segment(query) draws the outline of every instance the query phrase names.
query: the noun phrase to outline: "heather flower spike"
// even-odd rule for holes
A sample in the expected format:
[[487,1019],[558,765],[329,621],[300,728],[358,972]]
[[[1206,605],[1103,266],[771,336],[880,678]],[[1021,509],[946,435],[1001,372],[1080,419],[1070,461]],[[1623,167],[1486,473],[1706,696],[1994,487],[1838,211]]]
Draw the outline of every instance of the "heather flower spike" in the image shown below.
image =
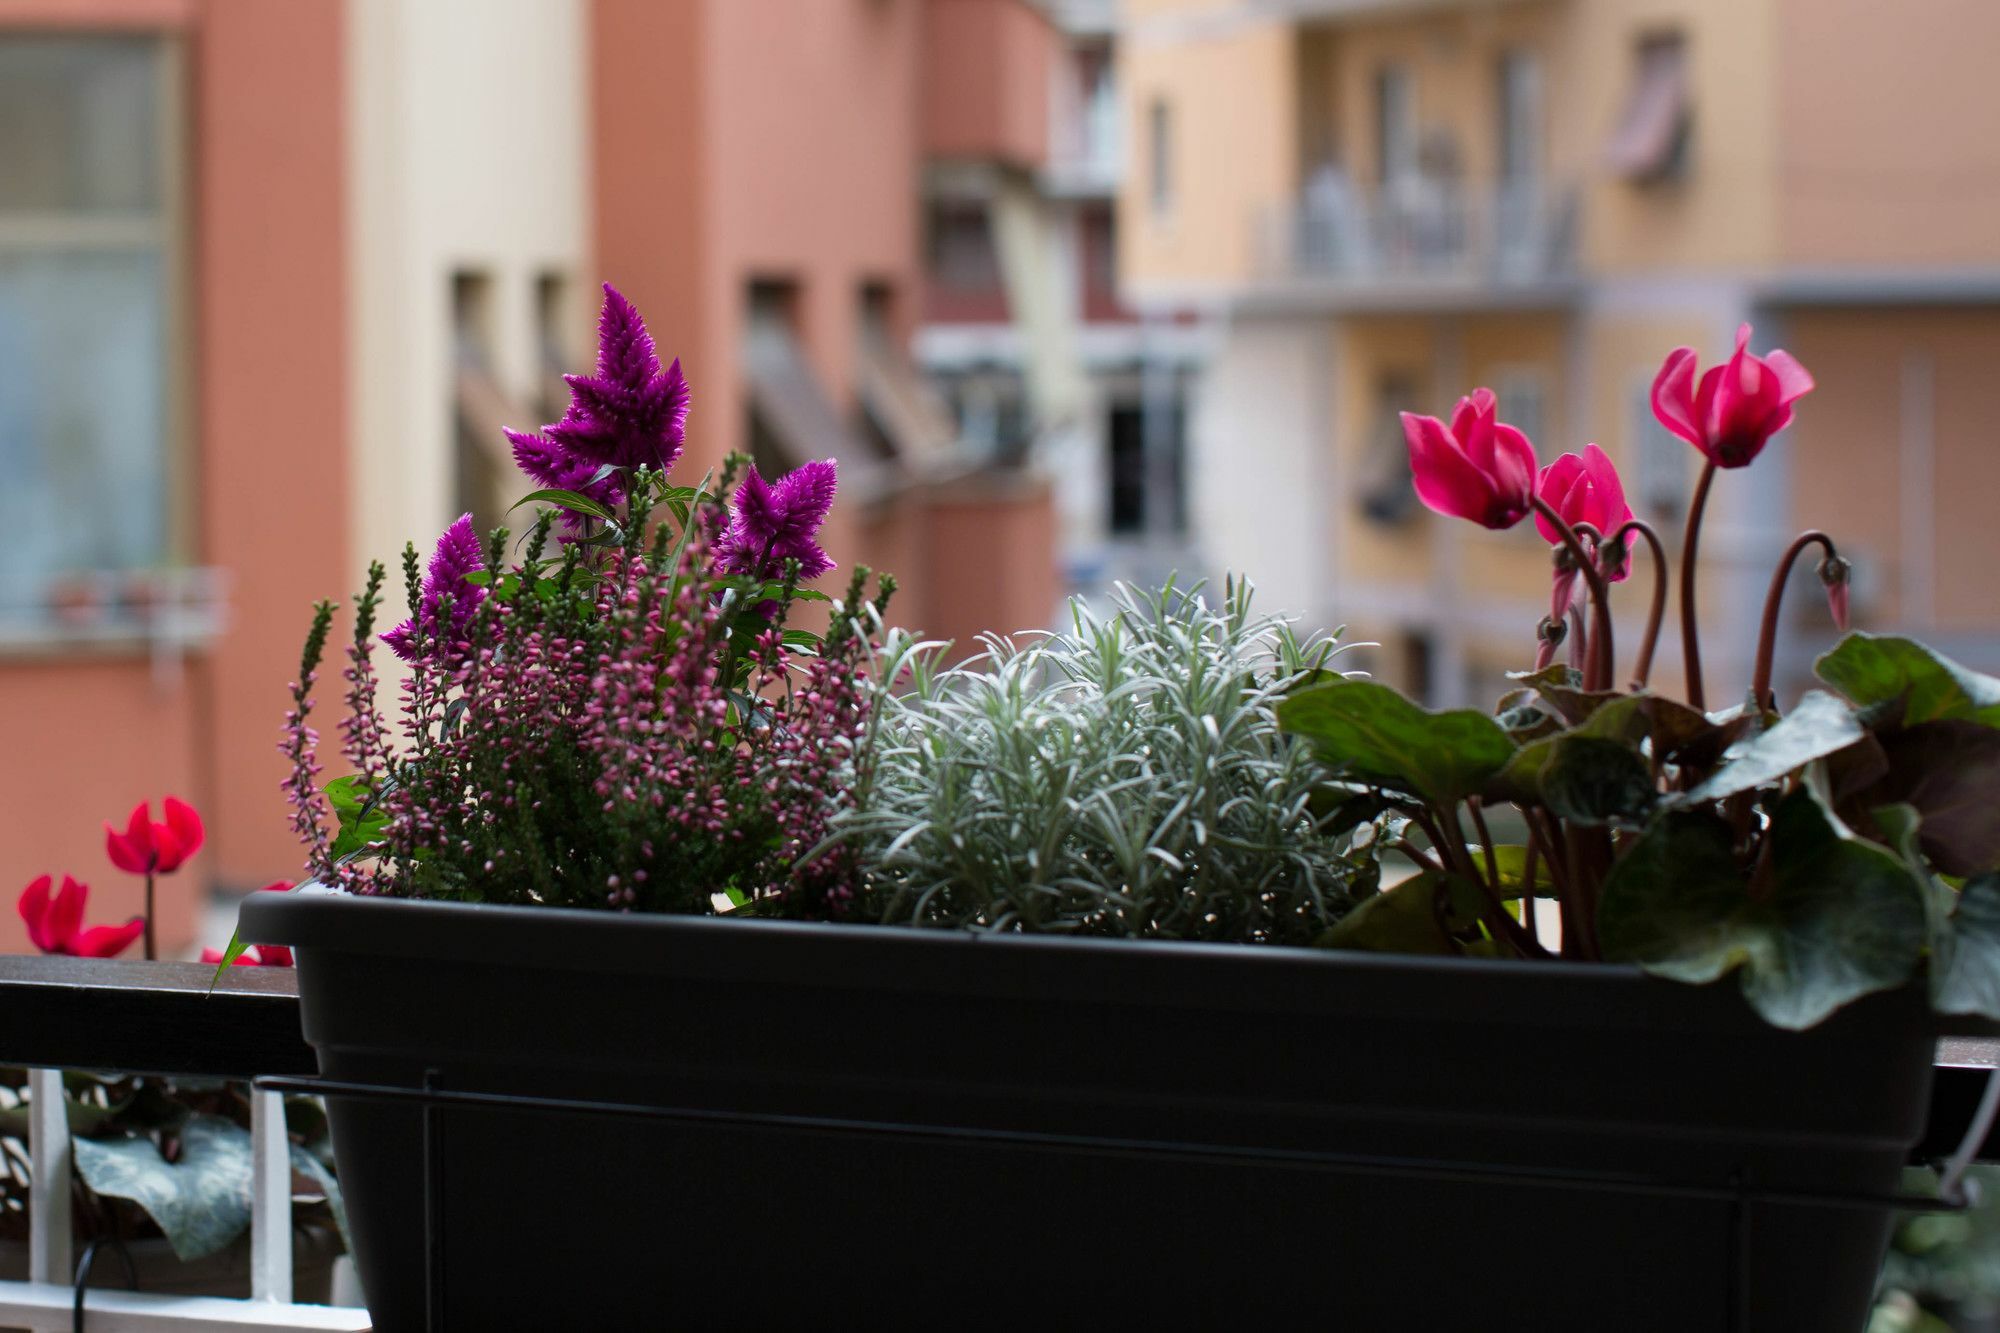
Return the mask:
[[547,438],[594,469],[604,465],[664,472],[678,459],[684,447],[690,389],[677,358],[663,372],[655,345],[637,310],[608,282],[599,323],[600,346],[596,374],[564,376],[573,400],[563,420],[545,429]]
[[1662,426],[1696,446],[1719,468],[1739,468],[1752,462],[1772,437],[1792,421],[1792,404],[1815,386],[1811,375],[1790,354],[1778,349],[1761,358],[1747,351],[1752,327],[1747,322],[1739,327],[1734,353],[1726,364],[1710,367],[1696,383],[1697,352],[1689,347],[1677,348],[1667,356],[1652,388],[1652,407]]
[[733,517],[722,543],[721,567],[727,572],[769,578],[780,574],[787,560],[797,560],[801,580],[815,579],[836,566],[815,539],[834,501],[837,484],[836,460],[813,460],[802,465],[772,482],[766,482],[754,465],[736,491]]
[[[463,640],[465,628],[487,592],[483,586],[465,583],[466,575],[486,568],[481,544],[469,513],[456,520],[440,536],[423,583],[421,601],[414,620],[406,620],[381,635],[382,641],[404,661],[416,661],[416,630],[420,625],[427,655],[451,656],[451,646]],[[447,596],[451,599],[449,622],[441,625],[437,616],[441,600]],[[448,646],[441,655],[438,650],[440,640]]]
[[1496,400],[1491,390],[1482,387],[1458,403],[1449,426],[1438,419],[1405,412],[1401,416],[1416,492],[1426,506],[1445,516],[1465,518],[1492,529],[1512,528],[1532,507],[1537,468],[1533,446],[1519,430],[1496,420]]
[[17,910],[26,924],[30,940],[42,953],[84,957],[107,958],[118,955],[144,932],[145,920],[137,917],[121,925],[81,928],[90,887],[65,874],[59,891],[51,895],[52,877],[44,874],[28,884],[17,901]]

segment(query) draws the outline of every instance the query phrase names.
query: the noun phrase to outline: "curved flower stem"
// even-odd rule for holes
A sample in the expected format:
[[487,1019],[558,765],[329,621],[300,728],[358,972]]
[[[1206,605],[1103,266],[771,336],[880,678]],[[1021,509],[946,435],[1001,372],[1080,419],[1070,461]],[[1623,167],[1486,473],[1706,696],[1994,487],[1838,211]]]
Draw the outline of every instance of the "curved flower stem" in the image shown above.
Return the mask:
[[1622,542],[1628,533],[1637,532],[1645,538],[1652,552],[1655,572],[1653,595],[1645,631],[1633,672],[1632,690],[1643,690],[1647,684],[1666,605],[1669,577],[1669,568],[1662,541],[1652,527],[1641,519],[1631,519],[1624,523],[1610,539],[1614,542]]
[[1751,691],[1758,706],[1768,711],[1774,710],[1775,700],[1770,685],[1774,662],[1775,644],[1783,595],[1792,568],[1800,554],[1810,545],[1819,544],[1829,559],[1836,558],[1838,554],[1830,537],[1818,530],[1809,530],[1796,537],[1786,550],[1775,568],[1764,605]]
[[1705,696],[1700,659],[1695,594],[1696,557],[1701,523],[1711,484],[1717,465],[1711,458],[1705,463],[1689,507],[1681,550],[1680,589],[1681,627],[1687,702],[1697,710],[1705,711]]
[[1596,563],[1585,549],[1577,532],[1539,495],[1532,498],[1534,509],[1557,530],[1564,545],[1589,587],[1593,606],[1593,621],[1585,662],[1583,687],[1587,690],[1598,690],[1608,687],[1612,654],[1612,626],[1609,608],[1608,587]]
[[1538,948],[1542,947],[1540,938],[1536,895],[1534,891],[1538,869],[1540,834],[1531,821],[1528,826],[1528,835],[1524,858],[1523,881],[1523,922],[1530,938]]
[[1573,604],[1566,613],[1569,627],[1569,640],[1571,644],[1570,663],[1581,675],[1587,662],[1589,635],[1586,629],[1583,612]]

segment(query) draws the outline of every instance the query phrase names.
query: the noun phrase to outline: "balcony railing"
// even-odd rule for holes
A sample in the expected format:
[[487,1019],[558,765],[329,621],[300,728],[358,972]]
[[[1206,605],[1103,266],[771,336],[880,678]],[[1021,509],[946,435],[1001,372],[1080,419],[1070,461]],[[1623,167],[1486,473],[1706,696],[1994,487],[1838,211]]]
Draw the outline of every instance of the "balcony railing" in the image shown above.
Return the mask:
[[1472,187],[1418,179],[1364,191],[1332,175],[1310,181],[1298,197],[1263,220],[1260,251],[1267,280],[1313,281],[1359,292],[1478,292],[1545,288],[1564,283],[1574,275],[1577,232],[1575,194],[1534,184]]
[[0,1066],[28,1066],[29,1272],[27,1281],[0,1281],[0,1328],[62,1333],[75,1329],[114,1329],[121,1333],[192,1333],[203,1330],[273,1333],[300,1329],[361,1331],[372,1327],[366,1310],[292,1303],[292,1169],[281,1093],[252,1090],[251,1300],[89,1288],[78,1298],[71,1226],[72,1163],[62,1070],[119,1070],[153,1075],[241,1080],[316,1072],[316,1060],[300,1034],[295,974],[286,968],[235,968],[209,990],[214,968],[198,964],[0,956]]

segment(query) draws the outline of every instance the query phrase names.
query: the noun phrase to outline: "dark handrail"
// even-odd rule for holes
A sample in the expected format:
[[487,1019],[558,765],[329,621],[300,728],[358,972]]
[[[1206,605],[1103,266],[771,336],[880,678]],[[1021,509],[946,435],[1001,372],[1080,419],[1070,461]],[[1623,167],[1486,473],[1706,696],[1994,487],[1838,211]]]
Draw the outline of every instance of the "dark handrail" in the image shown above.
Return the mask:
[[216,968],[206,964],[88,959],[54,956],[0,955],[0,1065],[244,1079],[317,1073],[317,1058],[301,1036],[296,974],[289,968],[233,967],[211,987]]

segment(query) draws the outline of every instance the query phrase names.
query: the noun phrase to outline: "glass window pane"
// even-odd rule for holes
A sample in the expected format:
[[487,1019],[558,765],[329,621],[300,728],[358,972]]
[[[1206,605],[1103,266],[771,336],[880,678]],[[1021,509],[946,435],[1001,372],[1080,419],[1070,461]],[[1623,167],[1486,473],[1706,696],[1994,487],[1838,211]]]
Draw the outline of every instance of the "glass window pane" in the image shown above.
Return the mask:
[[0,210],[152,211],[162,199],[159,144],[160,67],[158,42],[145,38],[24,36],[0,38]]
[[0,478],[0,618],[14,622],[43,619],[66,578],[86,571],[135,569],[161,564],[166,556],[165,397],[161,263],[155,253],[0,253]]

